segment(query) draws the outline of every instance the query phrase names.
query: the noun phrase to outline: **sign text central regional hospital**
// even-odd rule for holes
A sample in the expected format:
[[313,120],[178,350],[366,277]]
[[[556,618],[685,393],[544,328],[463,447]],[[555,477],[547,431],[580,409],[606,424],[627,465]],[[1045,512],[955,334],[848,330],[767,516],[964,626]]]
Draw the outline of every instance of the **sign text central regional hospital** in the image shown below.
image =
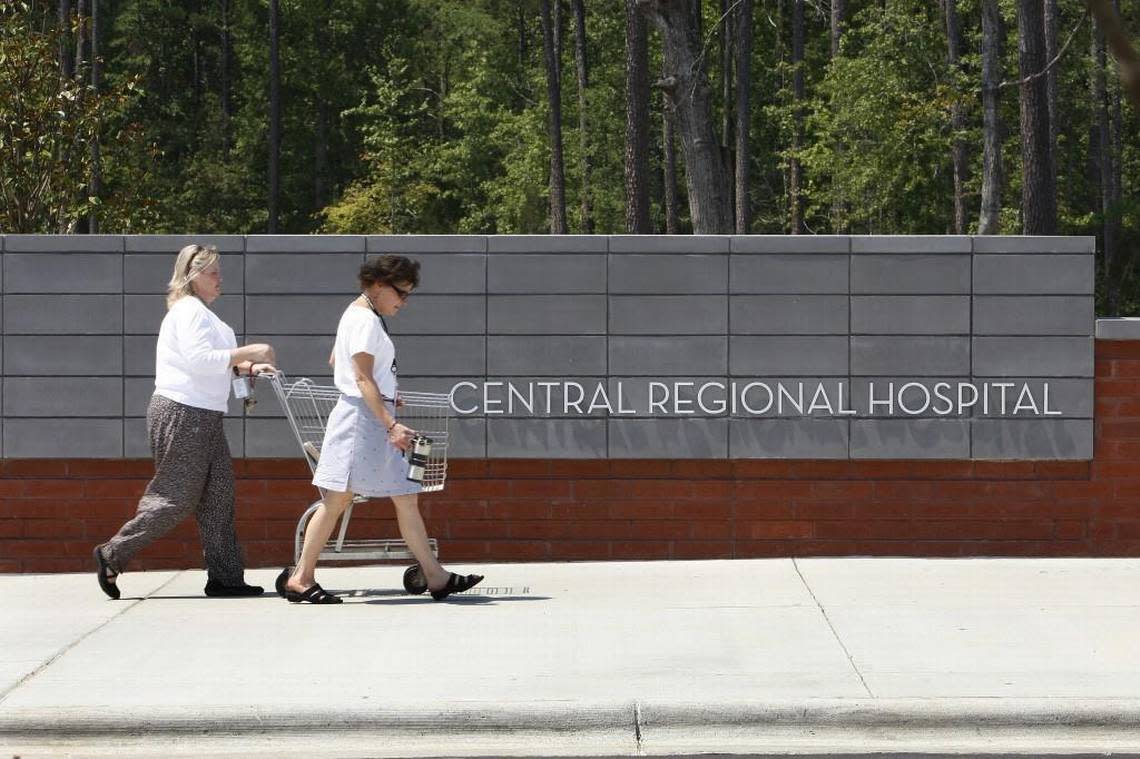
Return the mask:
[[822,417],[899,416],[967,416],[973,413],[1001,416],[1062,416],[1064,411],[1056,406],[1047,381],[1036,387],[1025,381],[960,382],[896,381],[864,381],[862,393],[853,394],[848,382],[718,381],[705,382],[646,380],[642,382],[612,381],[539,380],[520,382],[508,381],[458,382],[450,390],[452,407],[459,415],[560,416],[711,416],[729,414],[736,416],[818,416]]

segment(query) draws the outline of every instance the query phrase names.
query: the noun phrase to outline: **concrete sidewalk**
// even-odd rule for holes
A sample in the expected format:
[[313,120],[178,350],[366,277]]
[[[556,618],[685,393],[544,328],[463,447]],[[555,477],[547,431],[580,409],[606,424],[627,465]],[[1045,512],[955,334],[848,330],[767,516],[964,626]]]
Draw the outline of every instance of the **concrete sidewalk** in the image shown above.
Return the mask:
[[452,569],[486,573],[484,585],[441,604],[400,591],[401,567],[321,568],[322,585],[347,597],[340,606],[291,605],[271,593],[275,570],[253,570],[246,577],[271,591],[258,599],[207,599],[202,571],[129,573],[120,578],[123,600],[105,600],[91,575],[0,575],[0,754],[336,756],[651,755],[655,754],[908,751],[1034,754],[1140,750],[1140,560],[1015,560],[787,559],[735,561],[485,565]]

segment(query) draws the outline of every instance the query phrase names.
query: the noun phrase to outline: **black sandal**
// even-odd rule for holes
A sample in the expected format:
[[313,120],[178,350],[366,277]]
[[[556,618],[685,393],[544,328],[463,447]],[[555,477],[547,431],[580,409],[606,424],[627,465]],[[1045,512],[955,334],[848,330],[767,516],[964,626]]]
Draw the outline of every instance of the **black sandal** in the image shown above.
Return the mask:
[[438,590],[431,590],[430,594],[435,601],[441,601],[448,597],[451,593],[460,593],[470,589],[482,581],[485,576],[474,574],[463,576],[454,573],[450,573],[448,580],[444,587]]
[[292,567],[285,567],[275,580],[275,588],[276,592],[280,597],[284,598],[286,594],[286,583],[291,573]]
[[304,591],[300,593],[286,589],[284,597],[291,603],[334,604],[340,604],[344,600],[325,591],[319,584],[315,583]]
[[120,597],[120,590],[115,582],[111,581],[119,576],[111,567],[101,552],[102,545],[94,547],[93,554],[97,564],[97,575],[99,586],[108,597],[117,601]]

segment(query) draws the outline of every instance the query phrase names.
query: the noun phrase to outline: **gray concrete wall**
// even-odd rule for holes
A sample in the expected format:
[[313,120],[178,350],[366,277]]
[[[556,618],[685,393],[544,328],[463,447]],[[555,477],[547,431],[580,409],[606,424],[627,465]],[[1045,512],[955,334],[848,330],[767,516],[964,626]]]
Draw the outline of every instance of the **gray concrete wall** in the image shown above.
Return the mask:
[[[223,252],[224,295],[214,306],[243,341],[271,341],[286,372],[328,382],[327,359],[339,314],[355,290],[355,270],[366,255],[398,251],[422,262],[422,285],[399,318],[391,320],[404,389],[447,391],[460,382],[577,382],[590,392],[601,385],[612,399],[620,382],[634,414],[566,411],[557,387],[552,414],[498,408],[456,418],[453,457],[1089,459],[1093,449],[1093,238],[982,237],[336,236],[11,236],[1,237],[0,456],[9,457],[147,457],[144,413],[152,386],[154,344],[175,252],[188,241],[212,242]],[[889,383],[1027,383],[1038,397],[1047,382],[1055,415],[1005,414],[978,406],[952,416],[868,407],[871,382],[881,389]],[[786,409],[755,416],[741,408],[687,415],[702,385],[742,386],[757,381],[826,387],[847,397],[855,414],[801,413]],[[298,455],[280,410],[266,387],[250,415],[234,402],[226,426],[235,455],[257,457]],[[650,409],[653,381],[669,387],[678,407]]]

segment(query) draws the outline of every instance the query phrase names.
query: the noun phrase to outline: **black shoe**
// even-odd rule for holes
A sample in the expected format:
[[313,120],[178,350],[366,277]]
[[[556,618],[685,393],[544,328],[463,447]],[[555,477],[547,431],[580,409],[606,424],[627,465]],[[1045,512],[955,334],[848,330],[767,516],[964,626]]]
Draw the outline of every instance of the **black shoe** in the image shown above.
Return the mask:
[[473,587],[483,580],[485,576],[473,574],[462,576],[454,573],[450,573],[447,583],[444,587],[438,590],[431,590],[430,594],[434,601],[441,601],[448,597],[451,593],[461,593]]
[[284,598],[286,593],[286,584],[292,572],[292,567],[285,567],[275,580],[275,591],[280,597]]
[[299,593],[286,589],[284,597],[291,603],[332,604],[338,604],[343,603],[343,599],[327,592],[319,584],[315,583],[303,592]]
[[225,585],[214,580],[208,580],[204,589],[205,594],[210,597],[246,597],[259,596],[264,593],[264,589],[260,586],[254,586],[243,583],[239,585]]
[[118,575],[110,567],[101,550],[102,546],[95,546],[93,553],[97,566],[97,578],[100,587],[107,596],[114,600],[120,599],[120,590],[116,583],[112,582]]

